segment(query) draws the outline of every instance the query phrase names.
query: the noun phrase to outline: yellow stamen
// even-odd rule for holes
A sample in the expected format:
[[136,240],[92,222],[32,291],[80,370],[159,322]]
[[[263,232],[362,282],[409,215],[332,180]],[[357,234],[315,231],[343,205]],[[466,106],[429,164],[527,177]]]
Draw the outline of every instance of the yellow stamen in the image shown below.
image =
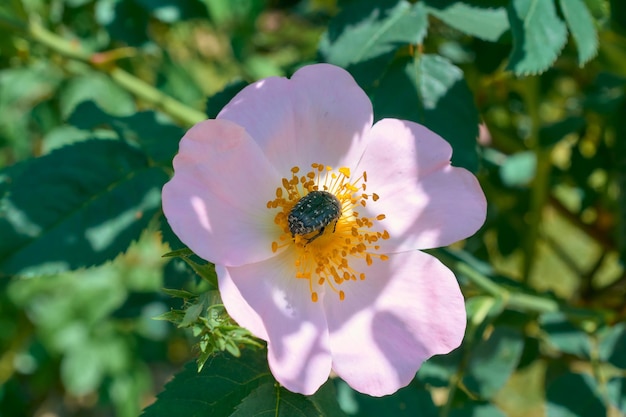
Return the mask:
[[[326,286],[342,300],[346,297],[345,291],[337,287],[348,281],[358,282],[366,279],[367,270],[355,271],[349,262],[356,259],[364,259],[366,268],[372,265],[375,259],[382,261],[388,260],[388,256],[378,253],[380,246],[373,243],[390,238],[388,231],[374,225],[386,218],[383,213],[373,217],[364,216],[361,207],[367,207],[368,203],[377,201],[380,197],[374,193],[366,193],[367,172],[363,172],[360,177],[352,180],[350,168],[342,167],[336,170],[323,164],[315,163],[311,165],[312,170],[299,176],[300,167],[292,167],[291,178],[282,178],[282,187],[276,188],[276,198],[266,203],[269,209],[278,210],[273,221],[283,231],[278,240],[271,243],[271,249],[275,254],[280,248],[291,247],[294,254],[295,278],[308,280],[312,303],[319,300],[318,289]],[[304,235],[292,235],[288,221],[289,214],[299,200],[312,191],[325,191],[334,195],[341,204],[341,214],[337,220],[325,226],[322,234],[319,229]]]

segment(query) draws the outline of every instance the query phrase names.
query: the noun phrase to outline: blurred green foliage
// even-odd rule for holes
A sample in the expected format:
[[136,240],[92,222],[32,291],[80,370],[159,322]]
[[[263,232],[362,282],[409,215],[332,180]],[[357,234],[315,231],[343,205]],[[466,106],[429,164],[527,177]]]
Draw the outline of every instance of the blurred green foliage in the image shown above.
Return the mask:
[[[625,416],[626,410],[626,188],[626,7],[622,0],[4,0],[0,5],[0,406],[0,416],[137,416],[145,409],[147,417],[201,413],[223,416],[275,415],[374,416]],[[475,236],[451,248],[431,251],[455,271],[467,299],[468,327],[463,345],[452,354],[427,361],[410,385],[389,397],[375,399],[356,393],[340,380],[331,380],[313,397],[298,396],[275,385],[261,351],[219,311],[212,268],[188,255],[161,215],[159,190],[171,173],[171,161],[184,130],[199,120],[213,116],[247,83],[269,75],[289,75],[301,65],[319,60],[346,67],[373,100],[376,118],[399,117],[421,122],[451,141],[455,164],[476,172],[489,199],[488,223]],[[206,363],[199,374],[193,360]],[[229,376],[230,386],[217,383]],[[160,257],[171,250],[178,256]]]

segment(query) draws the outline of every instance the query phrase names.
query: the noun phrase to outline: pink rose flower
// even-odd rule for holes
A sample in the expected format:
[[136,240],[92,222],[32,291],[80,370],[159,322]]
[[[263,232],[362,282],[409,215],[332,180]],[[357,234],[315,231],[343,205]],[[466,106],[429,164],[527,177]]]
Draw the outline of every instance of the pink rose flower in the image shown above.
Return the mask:
[[472,235],[484,223],[487,202],[475,177],[466,170],[450,166],[451,147],[443,138],[417,123],[387,118],[373,124],[373,109],[367,96],[345,70],[325,63],[301,68],[291,79],[272,77],[251,84],[234,97],[215,119],[198,123],[185,134],[173,163],[175,174],[163,189],[163,210],[173,230],[193,252],[216,265],[220,292],[227,311],[239,324],[267,342],[269,367],[277,380],[289,390],[311,395],[328,379],[331,369],[357,391],[376,396],[390,394],[409,383],[422,363],[433,355],[447,353],[461,345],[466,325],[464,300],[454,274],[436,259],[418,250],[446,245]]

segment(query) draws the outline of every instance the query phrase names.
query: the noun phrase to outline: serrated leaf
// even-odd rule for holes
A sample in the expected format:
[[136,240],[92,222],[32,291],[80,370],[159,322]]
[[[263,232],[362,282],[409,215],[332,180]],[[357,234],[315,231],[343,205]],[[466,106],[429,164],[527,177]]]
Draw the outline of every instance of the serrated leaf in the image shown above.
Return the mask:
[[525,75],[541,73],[554,63],[567,40],[567,28],[557,15],[553,0],[512,0],[507,9],[513,38],[513,49],[506,69],[512,70],[518,75]]
[[191,305],[186,309],[185,314],[183,319],[179,325],[179,327],[187,327],[196,321],[200,315],[205,311],[205,305],[203,301],[199,300],[197,304]]
[[495,8],[491,7],[486,7],[455,0],[426,0],[427,9],[429,13],[435,16],[450,26],[466,34],[485,40],[495,42],[509,29],[509,23],[507,16],[506,9],[502,7]]
[[421,3],[411,4],[404,0],[368,0],[351,2],[330,22],[328,30],[323,36],[319,48],[319,52],[325,61],[345,68],[353,75],[358,83],[364,88],[371,86],[382,74],[396,52],[401,46],[421,43],[426,33],[428,23],[426,10]]
[[265,354],[261,351],[248,350],[243,350],[241,358],[234,358],[228,353],[218,353],[207,360],[201,372],[199,372],[195,361],[187,363],[183,371],[177,374],[174,378],[157,397],[156,402],[144,410],[142,417],[201,416],[230,416],[238,405],[256,388],[266,383],[274,383],[266,362]]
[[452,164],[474,171],[478,168],[477,142],[478,130],[478,112],[471,93],[464,79],[463,72],[446,59],[436,55],[421,55],[414,57],[408,57],[395,61],[381,80],[373,95],[373,100],[376,119],[391,117],[414,121],[424,125],[440,135],[450,143],[454,150],[452,157]]
[[583,0],[560,0],[560,7],[565,18],[568,27],[577,45],[578,51],[578,62],[581,67],[596,55],[598,50],[598,36],[593,21],[592,17]]
[[281,387],[277,389],[277,384],[271,375],[267,363],[265,350],[243,349],[240,358],[235,358],[227,353],[218,353],[208,359],[199,373],[195,362],[188,363],[183,371],[174,378],[157,397],[156,402],[143,411],[142,417],[201,416],[224,417],[243,417],[276,416],[293,417],[304,416],[339,417],[344,416],[335,400],[334,390],[331,380],[323,385],[315,395],[308,396],[292,393]]
[[111,260],[135,241],[160,208],[160,191],[168,176],[163,170],[149,166],[144,155],[123,142],[108,140],[91,140],[62,148],[42,157],[26,162],[26,169],[3,171],[0,176],[8,185],[0,204],[0,275],[37,275],[57,273],[99,264]]
[[188,291],[184,290],[173,289],[163,288],[162,291],[166,294],[172,297],[180,298],[185,299],[190,299],[198,296],[197,295]]
[[547,402],[546,410],[547,417],[569,417],[592,416],[606,416],[606,408],[604,404],[596,382],[591,376],[584,374],[580,374],[568,373],[558,378],[550,384],[546,392]]
[[110,127],[117,134],[119,138],[138,145],[146,152],[149,157],[161,165],[169,167],[174,156],[178,149],[178,144],[184,133],[183,129],[175,125],[163,115],[153,111],[137,112],[128,116],[117,116],[104,111],[95,101],[87,101],[78,105],[68,119],[69,123],[81,129],[90,130],[104,126]]
[[154,320],[158,320],[169,321],[175,323],[176,323],[180,322],[183,318],[185,314],[184,312],[177,310],[171,310],[173,311],[166,312],[151,318]]
[[256,389],[247,397],[243,400],[236,410],[230,417],[318,417],[322,416],[321,412],[315,406],[307,397],[293,393],[275,386],[273,382],[267,382]]

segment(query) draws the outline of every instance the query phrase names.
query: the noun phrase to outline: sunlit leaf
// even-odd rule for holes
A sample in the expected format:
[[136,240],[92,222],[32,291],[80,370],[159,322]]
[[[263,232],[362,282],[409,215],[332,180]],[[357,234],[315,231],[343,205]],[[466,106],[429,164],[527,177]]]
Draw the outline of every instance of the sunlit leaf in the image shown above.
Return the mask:
[[570,322],[564,314],[560,312],[546,313],[541,316],[539,321],[542,328],[546,333],[548,341],[551,345],[561,351],[584,357],[588,357],[591,350],[591,341],[588,334],[583,331]]
[[524,342],[521,332],[516,329],[501,326],[495,328],[486,340],[482,341],[472,348],[469,357],[468,366],[463,381],[466,387],[472,392],[476,393],[480,398],[489,399],[499,391],[515,369],[520,359],[523,350]]
[[382,1],[374,0],[359,0],[348,4],[331,22],[321,41],[319,49],[322,56],[325,61],[348,69],[362,87],[366,88],[379,78],[398,49],[405,45],[420,43],[425,35],[428,23],[426,11],[421,3],[411,4],[404,0],[386,0]]
[[134,143],[141,147],[151,159],[167,168],[171,167],[171,162],[178,148],[178,144],[184,133],[183,129],[175,125],[165,115],[152,111],[137,112],[128,116],[116,116],[105,111],[92,101],[86,101],[77,106],[67,121],[75,126],[85,130],[92,130],[105,127],[112,129],[119,138],[130,143]]
[[452,164],[474,171],[478,168],[477,142],[478,130],[478,114],[472,94],[468,88],[461,70],[442,57],[435,55],[420,55],[415,57],[408,57],[395,61],[389,69],[374,92],[373,100],[376,119],[392,117],[415,121],[426,126],[446,139],[453,146]]
[[132,114],[136,109],[133,98],[126,90],[119,86],[106,75],[101,73],[94,72],[83,75],[79,77],[72,78],[64,88],[60,90],[59,99],[61,113],[64,118],[68,118],[79,104],[86,101],[93,101],[101,108],[108,113],[119,116]]
[[507,68],[519,75],[537,74],[543,72],[555,61],[567,40],[567,31],[565,25],[557,15],[553,0],[512,0],[508,8],[509,17],[513,38],[513,48]]
[[567,24],[568,28],[572,35],[577,45],[578,51],[578,63],[582,66],[596,55],[598,50],[598,38],[592,17],[583,0],[560,0],[559,3]]
[[440,19],[447,24],[469,35],[485,40],[495,42],[501,37],[503,33],[509,29],[509,23],[505,7],[495,7],[485,6],[454,0],[425,0],[428,12]]
[[626,414],[626,378],[622,377],[615,377],[610,380],[607,385],[607,392],[609,400],[613,406],[615,406],[622,414]]
[[529,151],[525,152],[520,152],[507,157],[507,158],[500,170],[500,178],[504,184],[510,187],[519,187],[528,185],[531,182],[535,175],[537,162],[535,153]]
[[195,362],[188,363],[183,371],[176,375],[174,379],[166,385],[165,390],[159,394],[155,403],[144,410],[143,417],[199,416],[203,415],[217,417],[249,417],[258,416],[305,417],[311,416],[322,417],[339,417],[343,415],[334,398],[334,389],[329,381],[312,396],[305,396],[290,392],[277,385],[269,371],[265,351],[244,349],[238,359],[226,353],[219,353],[208,359],[200,373]]
[[102,263],[113,258],[125,250],[141,233],[160,208],[160,189],[168,177],[162,169],[149,166],[146,156],[122,142],[110,140],[91,140],[66,147],[29,162],[25,170],[12,170],[4,175],[0,174],[1,181],[8,183],[7,191],[0,201],[0,254],[0,274],[40,275],[61,272]]

